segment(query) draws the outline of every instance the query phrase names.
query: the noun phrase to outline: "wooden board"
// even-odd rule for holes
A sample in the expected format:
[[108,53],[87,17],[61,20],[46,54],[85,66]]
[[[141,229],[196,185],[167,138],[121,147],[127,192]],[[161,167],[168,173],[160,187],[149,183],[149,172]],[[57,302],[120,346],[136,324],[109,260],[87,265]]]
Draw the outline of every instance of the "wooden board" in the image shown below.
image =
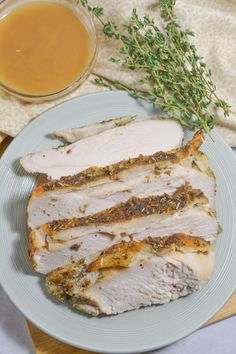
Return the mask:
[[[34,344],[35,346],[36,354],[92,354],[92,352],[87,351],[74,348],[74,347],[67,345],[51,337],[40,330],[28,321],[26,321]],[[219,321],[232,316],[236,314],[236,290],[234,293],[225,305],[206,325],[212,324]],[[4,151],[11,141],[11,138],[6,138],[0,145],[0,156]]]

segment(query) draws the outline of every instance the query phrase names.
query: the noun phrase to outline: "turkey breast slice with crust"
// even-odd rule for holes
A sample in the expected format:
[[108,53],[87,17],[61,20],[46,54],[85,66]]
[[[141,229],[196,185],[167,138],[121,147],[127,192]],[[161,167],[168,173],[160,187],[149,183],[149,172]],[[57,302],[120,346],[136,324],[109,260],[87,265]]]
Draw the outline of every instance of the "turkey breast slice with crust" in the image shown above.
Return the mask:
[[[113,128],[96,135],[85,138],[69,145],[27,155],[21,159],[21,163],[25,170],[32,173],[42,173],[53,179],[57,179],[63,176],[67,176],[74,175],[92,166],[102,167],[133,157],[138,157],[140,154],[145,155],[149,155],[153,154],[157,151],[164,150],[169,150],[180,146],[183,139],[183,130],[179,123],[173,120],[167,119],[160,119],[156,120],[147,120],[134,122],[124,126]],[[168,139],[165,138],[168,134]]]
[[93,260],[100,252],[114,244],[118,243],[122,240],[128,241],[132,239],[136,241],[144,240],[148,237],[159,237],[176,233],[183,232],[192,235],[198,235],[207,240],[215,242],[218,232],[218,226],[215,215],[215,210],[208,208],[208,201],[201,191],[197,190],[193,190],[188,186],[183,186],[172,195],[155,196],[146,198],[133,198],[126,202],[100,213],[88,217],[63,220],[43,225],[37,229],[32,230],[30,237],[30,243],[29,248],[31,261],[36,270],[43,273],[47,273],[59,266],[84,258],[88,262]]
[[180,186],[187,182],[191,184],[193,188],[201,189],[208,198],[211,207],[213,204],[215,189],[215,180],[214,175],[210,169],[207,157],[202,153],[198,149],[202,142],[202,134],[198,132],[186,146],[163,153],[162,152],[147,156],[142,156],[102,168],[91,168],[72,177],[66,177],[61,179],[38,185],[31,195],[28,206],[28,226],[31,228],[36,228],[45,223],[65,218],[80,217],[91,215],[126,201],[132,196],[141,198],[165,193],[170,194],[174,192]]
[[163,304],[201,289],[209,280],[212,273],[214,261],[214,250],[212,245],[200,238],[182,234],[178,234],[167,237],[149,239],[144,242],[135,242],[121,243],[112,247],[99,256],[97,260],[91,264],[87,265],[82,261],[70,264],[63,268],[56,269],[47,276],[46,286],[50,294],[63,302],[69,302],[77,309],[94,316],[102,314],[112,315],[156,304]]

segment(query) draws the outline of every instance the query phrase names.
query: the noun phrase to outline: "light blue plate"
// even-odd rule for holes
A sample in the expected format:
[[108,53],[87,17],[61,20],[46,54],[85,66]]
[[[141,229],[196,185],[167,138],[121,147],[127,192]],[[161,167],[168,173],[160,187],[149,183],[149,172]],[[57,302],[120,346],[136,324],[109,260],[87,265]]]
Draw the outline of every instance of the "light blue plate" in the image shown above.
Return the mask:
[[58,145],[58,141],[51,139],[49,134],[55,130],[70,128],[124,115],[132,115],[137,114],[142,117],[148,117],[157,113],[152,107],[134,100],[125,93],[121,92],[106,92],[81,97],[66,102],[44,113],[25,128],[13,141],[3,156],[0,163],[0,279],[4,288],[12,300],[25,316],[38,327],[52,336],[76,347],[104,353],[135,353],[155,349],[169,344],[189,334],[207,322],[224,304],[234,290],[236,282],[236,220],[235,216],[236,204],[236,161],[230,149],[216,131],[212,133],[214,142],[207,136],[203,148],[209,157],[211,166],[216,176],[217,184],[216,208],[219,221],[224,230],[217,242],[216,266],[212,280],[204,289],[194,294],[165,305],[146,308],[115,316],[99,318],[90,318],[75,311],[65,305],[58,303],[48,296],[44,288],[44,279],[36,274],[32,269],[28,259],[27,246],[26,209],[28,198],[35,184],[33,177],[26,174],[19,164],[19,158],[28,153]]

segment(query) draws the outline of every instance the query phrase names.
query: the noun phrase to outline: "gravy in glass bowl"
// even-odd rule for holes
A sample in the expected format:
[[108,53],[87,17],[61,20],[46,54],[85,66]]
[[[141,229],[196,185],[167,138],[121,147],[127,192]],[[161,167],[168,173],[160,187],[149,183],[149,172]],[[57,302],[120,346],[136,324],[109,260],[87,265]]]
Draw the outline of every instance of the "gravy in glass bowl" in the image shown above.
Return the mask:
[[67,0],[66,2],[52,1],[13,1],[17,6],[1,17],[0,22],[0,85],[8,91],[24,99],[29,100],[36,98],[47,99],[57,97],[68,92],[79,84],[83,76],[85,77],[88,73],[88,69],[95,56],[96,49],[93,42],[96,36],[94,28],[92,33],[88,29],[88,17],[87,24],[81,16],[79,12],[84,10]]

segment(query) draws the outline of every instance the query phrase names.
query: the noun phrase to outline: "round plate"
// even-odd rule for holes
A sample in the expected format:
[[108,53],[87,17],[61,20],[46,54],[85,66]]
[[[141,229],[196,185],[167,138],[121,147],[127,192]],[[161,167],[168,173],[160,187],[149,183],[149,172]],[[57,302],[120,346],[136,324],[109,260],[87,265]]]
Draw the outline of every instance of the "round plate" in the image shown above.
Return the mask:
[[[129,312],[115,316],[91,318],[53,300],[46,292],[44,286],[44,277],[35,274],[28,259],[27,248],[26,207],[28,198],[35,184],[34,177],[26,174],[19,163],[19,158],[31,152],[59,145],[58,141],[52,139],[49,134],[55,130],[75,127],[125,115],[132,115],[137,114],[142,117],[149,117],[159,112],[148,105],[133,99],[123,92],[104,92],[80,97],[59,105],[43,114],[27,126],[13,141],[1,159],[0,168],[0,232],[1,236],[0,257],[0,279],[4,288],[14,303],[30,321],[47,333],[60,340],[77,347],[104,353],[135,353],[155,349],[169,344],[189,334],[207,322],[224,304],[235,288],[236,280],[236,231],[235,218],[236,196],[236,161],[231,150],[216,132],[212,132],[213,141],[207,136],[202,149],[209,157],[211,166],[216,176],[217,186],[216,205],[218,220],[224,230],[217,240],[215,269],[211,281],[201,291],[186,297],[161,306],[154,306]],[[191,134],[186,132],[186,137],[190,138]]]

